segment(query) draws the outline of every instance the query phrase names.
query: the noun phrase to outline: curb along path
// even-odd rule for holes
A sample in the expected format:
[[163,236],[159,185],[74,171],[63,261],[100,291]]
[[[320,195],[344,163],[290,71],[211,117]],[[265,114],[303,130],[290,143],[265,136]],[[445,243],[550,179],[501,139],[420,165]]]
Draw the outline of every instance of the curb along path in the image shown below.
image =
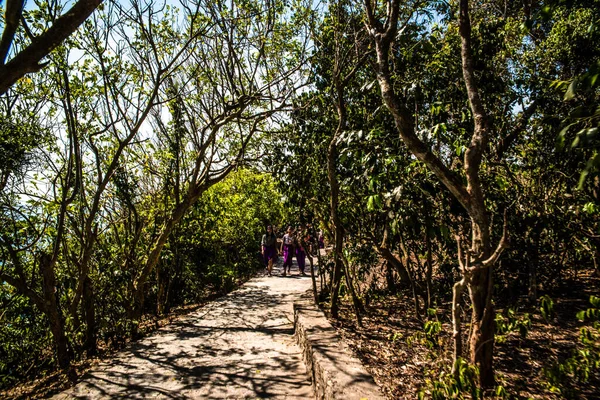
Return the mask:
[[302,358],[302,351],[294,340],[293,303],[305,292],[311,288],[311,277],[298,277],[296,265],[290,277],[278,277],[280,271],[274,268],[275,276],[254,278],[235,291],[188,315],[184,319],[160,329],[153,334],[131,345],[128,349],[105,361],[88,372],[76,386],[54,397],[58,399],[89,398],[164,398],[173,399],[206,398],[258,398],[303,399],[314,398],[311,382]]

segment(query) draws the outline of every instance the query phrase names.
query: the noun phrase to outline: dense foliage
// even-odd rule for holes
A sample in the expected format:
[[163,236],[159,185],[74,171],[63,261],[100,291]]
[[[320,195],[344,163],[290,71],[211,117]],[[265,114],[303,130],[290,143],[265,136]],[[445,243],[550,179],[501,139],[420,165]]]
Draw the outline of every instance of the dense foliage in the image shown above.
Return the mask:
[[[275,183],[270,176],[245,169],[240,169],[221,182],[208,189],[178,227],[165,248],[155,274],[148,282],[146,310],[149,315],[168,312],[169,307],[195,303],[218,294],[228,292],[253,275],[263,264],[260,258],[259,245],[265,226],[282,220],[281,194],[275,189]],[[46,329],[47,321],[43,314],[30,303],[27,298],[6,283],[0,289],[2,307],[0,336],[0,383],[5,386],[30,373],[35,373],[52,364],[52,338]],[[127,314],[130,275],[122,267],[115,243],[108,234],[101,242],[98,257],[102,257],[103,264],[92,275],[97,295],[95,305],[98,317],[97,334],[103,346],[119,346],[127,339],[133,322]],[[75,351],[83,346],[85,338],[84,331],[68,324],[70,343]],[[152,215],[152,205],[147,209],[140,207],[140,212]],[[68,281],[57,288],[62,291],[68,291]]]
[[[350,297],[358,327],[374,297],[407,297],[425,331],[417,338],[446,368],[422,390],[433,398],[481,396],[490,388],[499,396],[509,396],[493,376],[494,345],[502,345],[513,331],[525,337],[531,326],[531,315],[516,312],[521,306],[538,309],[545,323],[554,323],[552,298],[600,273],[600,154],[598,147],[599,110],[600,2],[596,0],[500,1],[334,1],[325,5],[296,1],[182,1],[176,6],[134,0],[129,4],[107,1],[69,38],[48,50],[47,67],[16,82],[0,99],[0,385],[8,386],[42,364],[67,368],[71,361],[139,335],[145,318],[232,288],[259,267],[258,241],[266,223],[288,221],[310,222],[324,230],[333,248],[331,263],[321,265],[318,299],[337,317],[340,298]],[[580,310],[581,338],[567,359],[551,359],[544,376],[549,393],[575,397],[578,388],[598,376],[598,297],[592,297],[591,308]],[[20,53],[61,14],[58,4],[42,2],[22,12],[24,22],[15,29],[10,57]],[[447,327],[448,341],[439,339]]]
[[[341,289],[349,295],[360,326],[361,304],[384,292],[391,296],[402,285],[413,299],[415,316],[423,319],[426,336],[441,312],[454,321],[454,369],[426,392],[440,399],[471,392],[476,398],[484,393],[472,382],[478,380],[482,368],[492,368],[492,358],[478,359],[477,350],[494,341],[493,329],[501,340],[507,331],[527,331],[529,315],[493,316],[495,308],[526,306],[563,292],[571,285],[581,285],[582,276],[598,273],[598,179],[597,175],[598,71],[598,2],[550,2],[533,4],[517,2],[384,2],[386,6],[366,1],[362,6],[344,1],[333,3],[314,37],[319,49],[314,57],[315,89],[299,99],[289,137],[279,143],[281,151],[295,155],[286,164],[275,164],[284,181],[310,185],[303,191],[282,185],[289,201],[312,210],[330,236],[331,243],[337,248],[336,236],[343,235],[342,252],[347,272]],[[500,243],[501,257],[482,266],[493,273],[491,301],[469,317],[479,293],[487,288],[471,277],[478,269],[478,212],[486,213],[491,243]],[[459,15],[465,8],[470,15],[470,49],[476,85],[466,86],[463,31]],[[487,141],[478,171],[474,170],[472,156],[479,119],[486,118]],[[338,223],[327,214],[334,203],[325,185],[332,159],[339,184]],[[398,33],[391,40],[388,61],[378,52],[395,9],[398,13]],[[462,197],[460,185],[480,184],[484,200],[480,209],[471,208],[472,193]],[[479,342],[472,329],[477,323],[486,328],[480,314],[487,315],[491,337]],[[320,298],[327,298],[335,316],[335,277],[331,277]],[[369,15],[368,3],[374,19],[368,21],[372,42],[365,44],[364,26]],[[597,372],[595,361],[586,362],[586,381]],[[453,286],[469,284],[473,285],[453,299]],[[484,108],[474,109],[471,90],[477,92]],[[464,342],[471,345],[471,352],[456,343],[457,329]],[[375,256],[387,263],[382,271],[370,260]],[[560,394],[558,378],[564,373],[548,386]],[[492,379],[480,380],[479,387],[492,386]],[[465,317],[470,332],[460,331]],[[594,354],[594,348],[585,347],[584,354]],[[445,358],[443,348],[432,352]],[[327,152],[334,143],[338,153]],[[343,118],[342,132],[335,128]],[[478,366],[474,370],[464,359]]]
[[[268,151],[264,138],[279,127],[279,120],[289,106],[289,98],[304,85],[308,41],[304,33],[313,13],[300,3],[184,1],[177,4],[134,2],[105,2],[70,38],[47,48],[49,66],[16,82],[2,97],[0,132],[0,297],[2,302],[0,375],[2,387],[54,363],[65,369],[73,361],[107,346],[118,345],[144,332],[148,316],[165,314],[172,307],[228,291],[253,274],[259,263],[259,240],[266,223],[281,220],[280,196],[270,177],[250,165]],[[15,27],[11,58],[26,50],[31,38],[52,24],[65,6],[55,2],[41,2],[20,11],[24,19]]]

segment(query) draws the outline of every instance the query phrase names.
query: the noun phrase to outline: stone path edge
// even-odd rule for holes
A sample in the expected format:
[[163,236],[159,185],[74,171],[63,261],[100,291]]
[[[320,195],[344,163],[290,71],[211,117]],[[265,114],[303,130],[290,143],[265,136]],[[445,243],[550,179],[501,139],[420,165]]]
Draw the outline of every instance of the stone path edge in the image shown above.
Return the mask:
[[322,312],[311,302],[312,292],[308,291],[299,301],[294,302],[294,333],[296,340],[302,349],[304,361],[308,372],[312,378],[315,398],[319,400],[339,400],[343,399],[370,400],[385,400],[373,378],[366,370],[360,361],[354,356]]

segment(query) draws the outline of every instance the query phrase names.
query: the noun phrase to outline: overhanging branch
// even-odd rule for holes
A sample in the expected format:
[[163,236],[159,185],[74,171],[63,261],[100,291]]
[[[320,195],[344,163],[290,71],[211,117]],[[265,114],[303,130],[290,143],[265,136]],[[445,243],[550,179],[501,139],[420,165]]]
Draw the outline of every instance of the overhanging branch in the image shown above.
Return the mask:
[[36,38],[31,44],[21,51],[12,59],[4,65],[0,65],[0,94],[4,93],[18,80],[28,73],[37,72],[43,68],[47,63],[40,63],[40,61],[69,36],[83,23],[102,2],[102,0],[80,0],[69,10],[55,21],[53,25],[46,31]]

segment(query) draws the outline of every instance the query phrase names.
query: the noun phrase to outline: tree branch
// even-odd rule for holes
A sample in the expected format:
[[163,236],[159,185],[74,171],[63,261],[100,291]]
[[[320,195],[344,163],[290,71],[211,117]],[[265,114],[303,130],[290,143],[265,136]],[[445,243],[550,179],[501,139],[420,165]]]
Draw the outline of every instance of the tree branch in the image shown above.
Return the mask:
[[45,57],[77,29],[91,14],[102,2],[102,0],[80,0],[68,11],[56,20],[54,24],[46,31],[35,39],[31,44],[21,51],[5,65],[0,65],[0,94],[5,93],[15,82],[28,73],[37,72],[44,67],[47,63],[39,63]]
[[501,239],[496,249],[492,255],[488,259],[483,261],[482,263],[484,267],[488,267],[494,265],[499,258],[504,249],[508,248],[508,227],[507,212],[506,208],[504,212],[504,216],[503,233]]
[[497,146],[495,152],[495,156],[497,160],[501,159],[503,155],[518,137],[519,135],[525,128],[533,114],[536,112],[539,102],[535,99],[523,112],[520,117],[519,121],[512,131],[500,140]]
[[24,0],[6,0],[5,21],[5,25],[0,44],[0,65],[4,65],[9,51],[14,39],[15,33],[19,25],[24,5]]

